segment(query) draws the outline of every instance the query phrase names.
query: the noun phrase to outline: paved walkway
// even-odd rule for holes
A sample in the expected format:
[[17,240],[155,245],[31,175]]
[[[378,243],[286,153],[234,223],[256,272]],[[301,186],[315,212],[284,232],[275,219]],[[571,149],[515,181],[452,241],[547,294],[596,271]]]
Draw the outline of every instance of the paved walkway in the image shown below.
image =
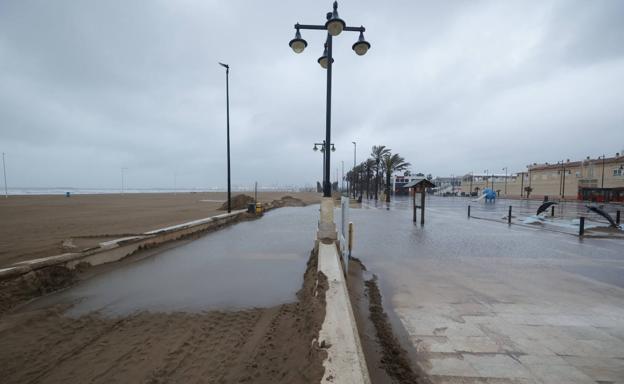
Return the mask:
[[354,255],[361,258],[371,272],[379,275],[384,295],[384,304],[388,305],[407,332],[407,338],[415,350],[414,361],[437,383],[624,383],[624,243],[616,240],[587,239],[583,241],[568,235],[516,227],[494,222],[465,219],[464,199],[430,199],[426,227],[413,226],[408,202],[393,203],[389,210],[370,207],[351,211],[358,239]]

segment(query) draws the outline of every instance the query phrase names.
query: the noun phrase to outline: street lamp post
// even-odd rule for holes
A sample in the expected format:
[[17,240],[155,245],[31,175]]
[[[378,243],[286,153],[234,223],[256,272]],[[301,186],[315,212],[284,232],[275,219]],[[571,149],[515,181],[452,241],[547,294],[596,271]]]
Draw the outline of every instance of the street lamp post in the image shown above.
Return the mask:
[[561,199],[565,199],[565,174],[566,170],[565,168],[565,164],[564,160],[562,160],[557,164],[561,164],[561,168],[560,173],[561,171],[560,184],[560,191]]
[[508,171],[508,167],[505,167],[501,169],[505,170],[505,179],[504,192],[506,198],[507,192],[507,179]]
[[[602,164],[601,181],[601,189],[604,189],[604,178],[605,160],[605,156],[603,153],[602,158]],[[604,191],[600,192],[603,194],[604,194]]]
[[230,156],[230,140],[229,107],[229,65],[219,62],[219,64],[226,69],[226,107],[227,141],[227,205],[227,209],[228,213],[231,213],[231,179]]
[[[352,143],[354,145],[354,149],[353,172],[355,172],[356,162],[356,154],[357,144],[354,140]],[[353,186],[352,186],[354,198],[356,197],[355,187],[354,189]]]
[[[321,67],[327,70],[326,122],[326,128],[325,143],[331,143],[331,94],[333,57],[332,50],[332,38],[345,31],[359,32],[359,39],[351,46],[356,54],[360,56],[366,54],[371,45],[364,38],[363,32],[365,31],[365,27],[350,27],[339,17],[337,9],[339,4],[334,0],[332,12],[327,13],[327,20],[324,25],[306,25],[297,23],[294,27],[296,30],[295,38],[290,41],[289,45],[295,53],[302,53],[307,46],[307,43],[301,36],[300,30],[327,30],[327,35],[323,55],[317,60]],[[323,186],[324,197],[331,197],[330,169],[330,157],[329,152],[326,152],[325,167]]]
[[341,196],[344,192],[344,184],[345,180],[344,173],[344,160],[342,160],[341,163]]
[[5,193],[5,198],[8,198],[8,190],[6,174],[6,167],[5,158],[5,154],[3,151],[2,155],[3,163],[3,170]]

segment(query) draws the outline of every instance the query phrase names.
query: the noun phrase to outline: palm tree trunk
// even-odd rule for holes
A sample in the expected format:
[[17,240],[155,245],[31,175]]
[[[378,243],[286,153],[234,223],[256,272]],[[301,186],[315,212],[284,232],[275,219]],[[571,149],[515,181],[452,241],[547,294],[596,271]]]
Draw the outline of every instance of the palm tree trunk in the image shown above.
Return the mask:
[[391,201],[390,197],[391,181],[391,172],[386,172],[386,202],[390,203],[389,202]]

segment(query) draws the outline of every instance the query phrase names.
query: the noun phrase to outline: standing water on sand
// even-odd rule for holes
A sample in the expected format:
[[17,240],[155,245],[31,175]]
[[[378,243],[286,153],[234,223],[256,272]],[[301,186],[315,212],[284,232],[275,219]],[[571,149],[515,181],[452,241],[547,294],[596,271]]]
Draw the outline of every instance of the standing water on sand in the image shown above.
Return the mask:
[[295,294],[301,285],[301,280],[312,244],[311,234],[314,230],[318,205],[301,208],[283,208],[268,213],[260,220],[240,223],[120,269],[96,277],[58,295],[51,296],[48,300],[77,303],[69,313],[77,315],[97,310],[112,314],[126,314],[142,310],[159,311],[201,311],[215,309],[232,309],[273,306],[295,300]]

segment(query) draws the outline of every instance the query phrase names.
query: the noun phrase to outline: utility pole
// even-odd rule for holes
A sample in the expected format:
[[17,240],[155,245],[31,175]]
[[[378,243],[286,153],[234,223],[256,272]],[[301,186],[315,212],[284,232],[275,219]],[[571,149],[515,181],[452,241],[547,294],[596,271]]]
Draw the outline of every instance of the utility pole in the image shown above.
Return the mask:
[[4,179],[5,193],[5,198],[8,198],[8,191],[6,173],[5,155],[4,151],[2,154],[3,162]]
[[230,157],[230,129],[229,106],[229,65],[222,63],[218,63],[226,69],[226,102],[227,136],[227,201],[228,213],[231,213],[231,180]]

